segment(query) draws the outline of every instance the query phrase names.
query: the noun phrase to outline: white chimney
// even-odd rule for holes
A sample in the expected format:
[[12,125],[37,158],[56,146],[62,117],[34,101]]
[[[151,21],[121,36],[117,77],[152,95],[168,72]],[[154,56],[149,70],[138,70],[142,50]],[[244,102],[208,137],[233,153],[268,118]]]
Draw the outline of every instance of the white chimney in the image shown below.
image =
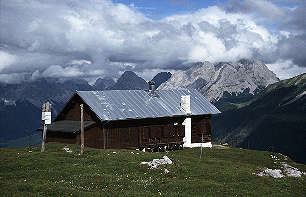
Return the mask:
[[181,96],[181,110],[187,114],[190,114],[191,113],[190,106],[190,95],[183,95],[185,96]]

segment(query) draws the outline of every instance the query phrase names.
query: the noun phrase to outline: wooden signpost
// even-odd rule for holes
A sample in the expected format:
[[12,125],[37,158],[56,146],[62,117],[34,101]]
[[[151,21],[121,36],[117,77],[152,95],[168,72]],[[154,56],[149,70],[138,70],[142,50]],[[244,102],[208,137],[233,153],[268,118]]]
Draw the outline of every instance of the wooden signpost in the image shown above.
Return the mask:
[[42,143],[41,152],[44,152],[45,148],[46,135],[47,129],[47,125],[50,124],[51,124],[51,104],[48,102],[47,102],[42,105],[42,114],[43,130],[43,136]]
[[84,122],[83,109],[84,111],[83,106],[83,104],[80,105],[81,111],[81,154],[85,153],[84,152]]

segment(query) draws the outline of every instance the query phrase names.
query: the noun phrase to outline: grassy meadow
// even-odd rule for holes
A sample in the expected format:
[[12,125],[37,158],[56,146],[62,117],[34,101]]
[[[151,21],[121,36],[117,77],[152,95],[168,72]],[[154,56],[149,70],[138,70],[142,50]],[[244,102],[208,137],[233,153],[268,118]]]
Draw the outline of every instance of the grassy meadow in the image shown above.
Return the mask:
[[[284,161],[306,173],[306,165],[295,163],[280,154],[267,152],[232,148],[222,149],[204,149],[202,158],[200,161],[200,148],[187,149],[165,153],[151,153],[132,150],[102,150],[86,148],[83,155],[79,155],[80,147],[73,145],[68,146],[74,152],[70,153],[63,150],[64,144],[56,143],[48,143],[44,153],[40,153],[40,147],[24,148],[0,148],[0,185],[1,191],[0,196],[219,196],[306,196],[306,176],[304,175],[300,178],[286,177],[277,179],[270,177],[261,177],[254,175],[266,167],[274,169],[280,167],[280,162]],[[162,166],[157,169],[150,169],[146,166],[139,164],[143,161],[150,161],[156,158],[162,158],[165,154],[173,161],[173,165]],[[276,162],[271,158],[271,153],[281,159]],[[165,168],[171,172],[165,174]]]

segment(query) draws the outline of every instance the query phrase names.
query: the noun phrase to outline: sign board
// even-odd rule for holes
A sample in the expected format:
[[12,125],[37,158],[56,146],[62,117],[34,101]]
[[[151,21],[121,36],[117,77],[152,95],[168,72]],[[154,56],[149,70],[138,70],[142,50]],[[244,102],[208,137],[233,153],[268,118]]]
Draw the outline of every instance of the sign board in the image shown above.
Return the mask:
[[[44,103],[43,102],[42,109],[42,119],[41,117],[42,121],[46,120],[46,116],[51,117],[51,114],[49,115],[50,114],[46,115],[47,112],[50,112],[51,113],[51,104],[48,102]],[[50,119],[51,121],[51,118]]]
[[45,120],[45,112],[43,110],[42,115],[42,120]]
[[191,113],[190,106],[190,95],[183,95],[185,96],[181,96],[181,110],[186,113]]
[[44,112],[44,120],[45,122],[43,123],[47,124],[51,124],[51,112]]

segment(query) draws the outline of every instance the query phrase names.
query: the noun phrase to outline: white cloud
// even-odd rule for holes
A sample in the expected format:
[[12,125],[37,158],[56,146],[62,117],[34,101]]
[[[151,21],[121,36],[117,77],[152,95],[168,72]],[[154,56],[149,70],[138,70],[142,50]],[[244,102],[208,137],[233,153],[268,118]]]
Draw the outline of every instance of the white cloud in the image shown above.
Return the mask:
[[[273,33],[257,20],[256,16],[247,12],[229,12],[217,6],[201,9],[192,13],[170,16],[160,20],[151,20],[137,10],[122,4],[115,4],[108,0],[70,1],[62,1],[58,2],[33,0],[27,3],[16,0],[2,0],[0,24],[0,45],[7,44],[7,48],[1,48],[0,59],[0,74],[19,73],[31,73],[33,78],[37,78],[46,76],[53,77],[82,77],[90,80],[102,76],[113,76],[127,69],[142,73],[149,78],[150,74],[158,70],[180,69],[183,63],[206,60],[214,62],[221,61],[235,61],[241,58],[257,58],[268,61],[272,64],[284,56],[283,60],[294,59],[295,54],[290,52],[292,42],[284,39],[292,39],[291,33],[286,34],[286,29],[279,33]],[[266,14],[269,10],[273,13],[272,20],[276,16],[281,16],[286,13],[282,9],[266,1],[261,0],[262,4],[245,1],[241,6],[253,8],[259,13]],[[304,49],[301,44],[298,50]],[[300,54],[299,59],[304,56]]]
[[67,78],[79,77],[83,74],[78,67],[71,66],[67,67],[64,68],[58,65],[53,65],[49,67],[43,72],[40,74],[44,77],[69,77]]
[[92,64],[92,62],[84,59],[81,59],[77,60],[73,60],[68,63],[71,64],[75,64],[79,65],[86,64]]
[[268,68],[276,74],[281,80],[290,78],[303,73],[306,73],[306,69],[304,66],[303,68],[299,67],[296,65],[290,60],[278,60],[278,61],[272,64],[267,64]]
[[17,57],[8,53],[4,51],[0,51],[0,72],[5,68],[9,66],[17,61]]
[[0,82],[7,83],[20,83],[18,82],[26,80],[26,76],[25,78],[26,73],[18,73],[2,74],[0,72]]

